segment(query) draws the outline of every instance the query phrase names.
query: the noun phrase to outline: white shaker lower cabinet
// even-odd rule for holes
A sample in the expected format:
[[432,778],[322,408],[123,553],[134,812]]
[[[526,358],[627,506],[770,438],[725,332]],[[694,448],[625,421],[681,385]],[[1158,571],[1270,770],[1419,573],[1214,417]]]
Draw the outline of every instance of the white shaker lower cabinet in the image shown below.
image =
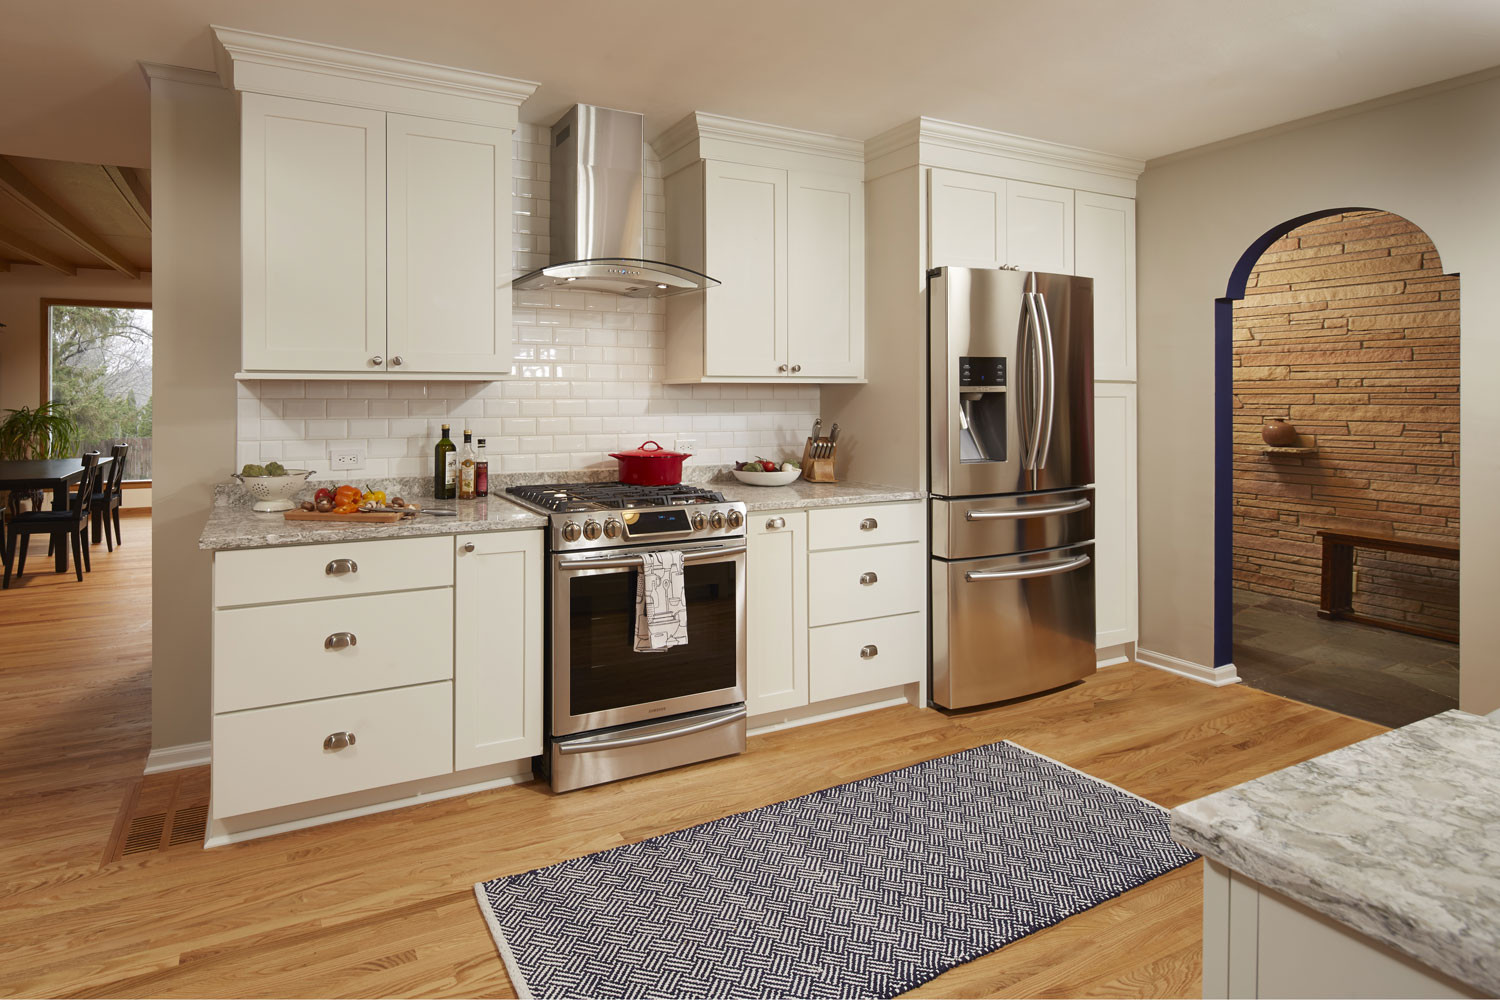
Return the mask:
[[746,611],[747,685],[747,713],[751,716],[805,705],[809,702],[808,671],[807,513],[802,510],[751,512],[748,516],[747,606]]
[[1133,383],[1095,383],[1095,459],[1096,463],[1095,558],[1097,644],[1100,648],[1136,641],[1138,632],[1137,595],[1137,492],[1136,387]]
[[542,752],[544,599],[548,583],[544,574],[541,531],[458,535],[455,569],[454,767],[458,770],[538,755]]

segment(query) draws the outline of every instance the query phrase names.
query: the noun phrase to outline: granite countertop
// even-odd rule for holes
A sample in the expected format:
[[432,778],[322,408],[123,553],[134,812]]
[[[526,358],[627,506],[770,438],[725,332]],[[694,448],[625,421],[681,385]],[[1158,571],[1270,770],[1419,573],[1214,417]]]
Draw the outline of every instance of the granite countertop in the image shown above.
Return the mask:
[[1477,715],[1449,711],[1178,807],[1171,812],[1172,837],[1197,852],[1490,995],[1500,995],[1500,809],[1500,725]]
[[[385,490],[391,496],[399,495],[425,506],[457,509],[457,517],[423,515],[391,524],[324,523],[286,520],[281,513],[258,513],[251,509],[253,500],[233,478],[216,486],[214,503],[199,541],[199,549],[214,551],[342,541],[545,528],[548,518],[510,501],[502,495],[508,485],[613,480],[614,470],[586,470],[578,472],[533,473],[496,476],[489,498],[468,501],[432,499],[430,478],[359,480],[359,484]],[[722,467],[702,467],[685,469],[685,481],[723,492],[727,500],[745,502],[749,511],[816,507],[920,499],[926,494],[866,482],[815,483],[799,480],[785,487],[757,487],[739,483]],[[314,481],[296,499],[309,499],[317,488],[330,483]]]

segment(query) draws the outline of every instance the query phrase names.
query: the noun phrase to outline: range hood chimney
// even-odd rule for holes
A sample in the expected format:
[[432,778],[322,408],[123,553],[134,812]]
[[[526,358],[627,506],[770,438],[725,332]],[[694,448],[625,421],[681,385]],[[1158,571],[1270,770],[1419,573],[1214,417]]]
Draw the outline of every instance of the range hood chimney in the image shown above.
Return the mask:
[[608,292],[634,297],[659,297],[702,290],[721,282],[688,268],[644,259],[644,156],[643,115],[577,104],[553,125],[551,157],[551,264],[514,280],[511,287],[523,289],[570,289]]

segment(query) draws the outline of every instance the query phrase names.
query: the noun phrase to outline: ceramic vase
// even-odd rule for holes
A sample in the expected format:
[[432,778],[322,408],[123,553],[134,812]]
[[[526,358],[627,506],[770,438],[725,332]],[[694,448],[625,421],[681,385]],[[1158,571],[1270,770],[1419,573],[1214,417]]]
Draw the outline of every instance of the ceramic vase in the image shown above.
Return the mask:
[[1281,418],[1270,418],[1262,429],[1262,437],[1265,444],[1275,447],[1289,447],[1297,445],[1299,438],[1295,427]]

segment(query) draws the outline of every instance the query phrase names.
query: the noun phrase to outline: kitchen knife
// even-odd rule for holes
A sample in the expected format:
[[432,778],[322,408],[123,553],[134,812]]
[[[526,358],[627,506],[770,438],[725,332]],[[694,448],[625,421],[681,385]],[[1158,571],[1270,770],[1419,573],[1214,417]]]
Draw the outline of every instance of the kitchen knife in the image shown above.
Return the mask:
[[829,454],[831,455],[834,447],[838,439],[840,429],[838,424],[834,423],[831,429],[829,440]]
[[816,446],[819,438],[821,427],[821,417],[815,419],[810,438],[813,443],[813,456],[816,457]]

